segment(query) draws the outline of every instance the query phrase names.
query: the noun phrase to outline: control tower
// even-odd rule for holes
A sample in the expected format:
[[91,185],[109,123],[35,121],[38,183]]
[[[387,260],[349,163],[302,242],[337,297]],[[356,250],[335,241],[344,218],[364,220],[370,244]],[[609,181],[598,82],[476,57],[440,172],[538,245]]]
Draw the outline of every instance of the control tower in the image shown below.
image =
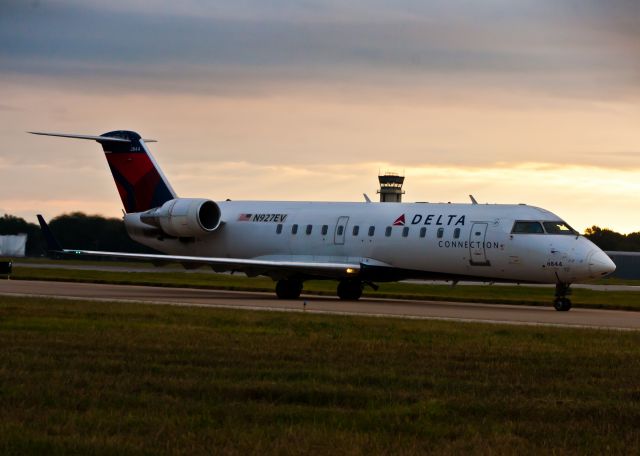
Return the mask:
[[387,172],[378,176],[380,187],[380,189],[376,192],[380,194],[380,202],[396,202],[398,203],[402,201],[402,195],[406,192],[402,191],[402,187],[405,177],[395,173]]

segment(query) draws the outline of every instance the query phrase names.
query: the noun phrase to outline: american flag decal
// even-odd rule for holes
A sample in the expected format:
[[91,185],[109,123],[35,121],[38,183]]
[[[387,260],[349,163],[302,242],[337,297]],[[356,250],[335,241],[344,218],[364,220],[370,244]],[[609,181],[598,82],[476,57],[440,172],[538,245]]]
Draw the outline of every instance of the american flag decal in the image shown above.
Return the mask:
[[240,221],[263,222],[284,223],[286,219],[288,214],[262,213],[257,213],[255,214],[240,214],[237,220]]

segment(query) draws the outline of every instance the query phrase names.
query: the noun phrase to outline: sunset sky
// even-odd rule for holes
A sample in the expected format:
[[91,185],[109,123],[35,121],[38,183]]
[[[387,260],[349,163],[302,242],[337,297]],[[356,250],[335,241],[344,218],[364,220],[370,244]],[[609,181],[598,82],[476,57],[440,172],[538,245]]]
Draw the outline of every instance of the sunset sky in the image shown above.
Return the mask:
[[547,208],[581,231],[594,224],[627,233],[640,230],[640,1],[636,0],[349,0],[238,0],[232,1],[174,0],[0,0],[0,213],[19,215],[33,222],[38,211],[49,217],[76,210],[118,217],[122,207],[100,147],[94,142],[41,137],[25,134],[28,130],[96,134],[126,128],[159,141],[150,148],[179,196],[242,199],[363,201],[362,192],[376,198],[377,172],[394,171],[405,174],[405,201],[468,202],[468,193],[483,203],[525,203]]

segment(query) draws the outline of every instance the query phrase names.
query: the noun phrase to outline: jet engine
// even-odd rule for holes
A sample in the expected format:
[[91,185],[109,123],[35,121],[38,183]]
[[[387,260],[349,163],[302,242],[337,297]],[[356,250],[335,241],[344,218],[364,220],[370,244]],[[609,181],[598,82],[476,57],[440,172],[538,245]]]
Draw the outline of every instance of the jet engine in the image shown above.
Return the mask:
[[164,233],[170,236],[179,237],[193,237],[212,232],[220,226],[221,222],[221,211],[218,205],[211,200],[191,198],[178,198],[165,202],[162,206],[148,210],[139,214],[139,220],[145,224],[158,228]]

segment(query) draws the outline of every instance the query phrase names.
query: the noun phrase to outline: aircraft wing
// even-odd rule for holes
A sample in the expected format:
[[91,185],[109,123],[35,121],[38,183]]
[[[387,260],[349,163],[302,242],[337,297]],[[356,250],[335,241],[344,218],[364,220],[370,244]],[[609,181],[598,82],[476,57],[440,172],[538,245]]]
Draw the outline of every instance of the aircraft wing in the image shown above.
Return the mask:
[[244,273],[250,276],[264,275],[277,279],[298,275],[314,277],[336,278],[355,277],[360,273],[361,267],[360,263],[348,263],[326,262],[274,260],[209,257],[157,254],[147,254],[116,252],[83,250],[63,249],[53,235],[48,225],[42,216],[38,214],[38,219],[49,251],[67,256],[104,257],[124,260],[147,261],[156,264],[181,263],[187,270],[207,265],[217,272],[235,271]]
[[360,264],[286,261],[280,261],[253,259],[227,258],[153,254],[144,254],[117,252],[63,249],[55,252],[71,256],[82,256],[111,258],[125,260],[146,261],[158,264],[179,263],[188,269],[204,266],[208,266],[217,272],[237,271],[245,273],[249,276],[265,275],[273,277],[285,277],[293,275],[300,275],[343,278],[357,275],[360,271]]

